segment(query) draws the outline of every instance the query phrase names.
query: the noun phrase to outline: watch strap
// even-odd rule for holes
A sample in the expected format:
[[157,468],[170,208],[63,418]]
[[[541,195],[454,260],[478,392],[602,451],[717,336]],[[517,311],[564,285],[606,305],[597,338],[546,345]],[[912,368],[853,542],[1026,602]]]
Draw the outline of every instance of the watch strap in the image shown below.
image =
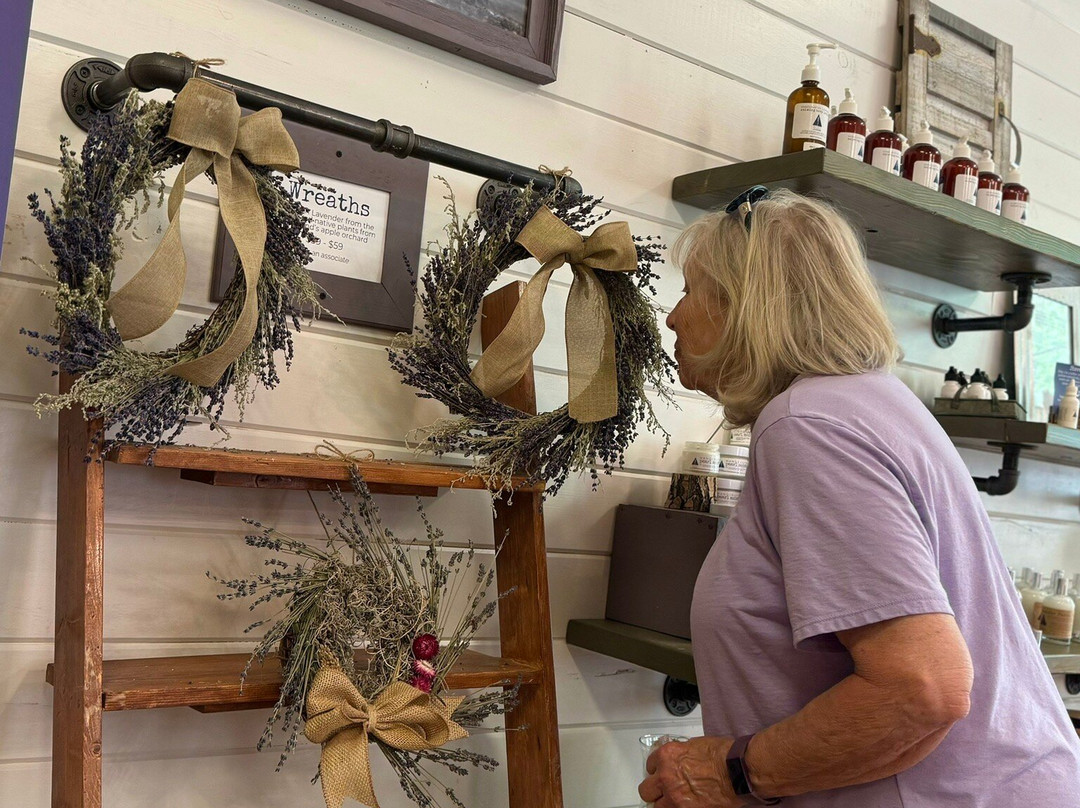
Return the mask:
[[729,776],[735,796],[749,798],[752,804],[770,806],[781,803],[781,798],[766,798],[755,793],[750,781],[750,773],[745,761],[748,746],[755,734],[738,737],[729,749],[726,760]]

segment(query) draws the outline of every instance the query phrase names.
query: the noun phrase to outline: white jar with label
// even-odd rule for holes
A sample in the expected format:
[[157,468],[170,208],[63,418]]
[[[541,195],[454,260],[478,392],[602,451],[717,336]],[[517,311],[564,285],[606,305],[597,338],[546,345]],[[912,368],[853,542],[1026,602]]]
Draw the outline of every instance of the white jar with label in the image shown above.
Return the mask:
[[681,471],[685,473],[708,475],[718,473],[720,466],[720,444],[701,442],[688,442],[684,443]]
[[735,446],[749,447],[751,440],[751,427],[748,425],[729,430],[725,430],[725,444]]
[[742,479],[717,477],[711,481],[713,485],[713,495],[709,510],[710,514],[727,517],[731,516],[742,492],[745,484]]
[[718,473],[725,476],[744,477],[747,471],[749,463],[749,449],[743,446],[731,445],[723,445],[719,447],[719,460]]

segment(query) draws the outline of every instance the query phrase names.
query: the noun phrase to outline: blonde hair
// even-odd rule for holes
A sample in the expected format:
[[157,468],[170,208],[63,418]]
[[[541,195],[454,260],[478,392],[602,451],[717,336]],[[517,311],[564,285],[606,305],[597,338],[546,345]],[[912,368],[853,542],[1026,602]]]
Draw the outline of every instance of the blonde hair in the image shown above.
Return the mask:
[[722,312],[723,329],[719,341],[706,353],[690,357],[715,387],[714,396],[724,405],[726,421],[736,426],[754,423],[766,404],[800,375],[849,375],[891,367],[900,357],[900,349],[867,265],[862,245],[846,219],[828,204],[779,189],[754,205],[748,234],[742,214],[712,213],[694,222],[679,236],[672,254],[691,284],[709,284],[708,309]]

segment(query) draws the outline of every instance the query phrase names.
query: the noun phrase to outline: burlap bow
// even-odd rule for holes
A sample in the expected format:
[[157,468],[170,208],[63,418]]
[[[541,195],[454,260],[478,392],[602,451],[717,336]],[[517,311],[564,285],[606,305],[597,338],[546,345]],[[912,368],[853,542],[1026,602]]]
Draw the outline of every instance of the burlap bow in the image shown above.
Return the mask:
[[365,699],[340,667],[323,665],[315,675],[306,700],[305,736],[312,742],[322,744],[320,773],[326,808],[341,808],[347,796],[373,808],[379,808],[373,786],[369,756],[369,735],[390,746],[407,751],[418,751],[438,748],[451,741],[467,737],[468,733],[450,717],[462,700],[458,698],[441,701],[403,682],[395,682],[380,693],[372,704]]
[[565,335],[567,354],[569,415],[580,423],[596,422],[617,415],[618,397],[614,331],[607,296],[594,270],[628,273],[636,268],[636,250],[627,222],[615,222],[602,225],[585,239],[543,206],[529,221],[515,240],[544,264],[528,284],[506,327],[487,348],[473,369],[471,379],[486,396],[493,397],[515,384],[526,371],[533,352],[544,335],[543,299],[551,276],[555,270],[569,262],[574,274],[565,309]]
[[154,254],[129,282],[110,297],[107,306],[122,340],[133,339],[151,333],[168,321],[180,302],[186,277],[186,259],[181,241],[179,209],[185,195],[185,185],[213,166],[219,196],[220,212],[241,259],[245,288],[244,305],[229,333],[217,348],[192,360],[174,365],[167,371],[204,388],[214,385],[232,362],[251,344],[258,320],[258,284],[266,238],[266,216],[253,178],[240,155],[253,164],[268,166],[287,173],[300,167],[296,147],[282,124],[280,110],[270,107],[243,118],[234,93],[197,77],[187,82],[176,98],[168,138],[192,147],[170,193],[168,208],[169,226]]

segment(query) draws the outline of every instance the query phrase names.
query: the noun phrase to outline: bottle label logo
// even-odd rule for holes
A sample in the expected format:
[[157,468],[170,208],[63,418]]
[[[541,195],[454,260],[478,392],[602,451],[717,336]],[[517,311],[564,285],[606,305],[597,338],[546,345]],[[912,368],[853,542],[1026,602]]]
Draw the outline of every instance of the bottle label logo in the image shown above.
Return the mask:
[[1028,207],[1029,202],[1020,200],[1011,200],[1004,200],[1001,204],[1001,215],[1009,220],[1021,223],[1027,223]]
[[996,214],[1000,214],[1002,206],[1002,191],[999,189],[979,188],[977,192],[977,207],[983,210]]
[[836,150],[837,152],[856,159],[862,160],[864,152],[865,135],[849,132],[841,132],[837,134]]
[[825,105],[809,103],[795,104],[793,116],[792,131],[792,137],[798,139],[807,139],[817,141],[823,144],[826,142],[826,132],[829,119],[829,110]]
[[900,161],[901,153],[899,149],[886,147],[878,147],[873,150],[872,157],[872,165],[878,168],[898,176],[900,175]]
[[975,205],[978,185],[978,179],[976,175],[972,174],[955,176],[952,196],[957,199],[967,204]]

